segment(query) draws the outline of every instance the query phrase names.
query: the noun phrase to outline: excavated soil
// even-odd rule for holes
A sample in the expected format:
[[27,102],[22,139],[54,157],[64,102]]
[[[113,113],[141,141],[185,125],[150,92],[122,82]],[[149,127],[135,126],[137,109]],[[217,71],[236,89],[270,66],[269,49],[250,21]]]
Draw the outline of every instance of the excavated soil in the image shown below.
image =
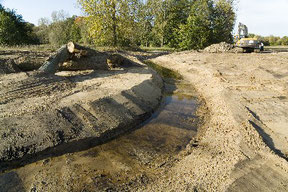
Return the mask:
[[148,118],[159,105],[162,97],[162,79],[153,71],[144,66],[139,64],[128,68],[117,69],[109,71],[92,71],[60,72],[54,75],[37,75],[33,72],[8,74],[0,76],[0,169],[1,171],[42,159],[48,156],[56,156],[65,153],[83,150],[96,145],[116,136],[134,127]]
[[[172,82],[174,101],[169,108],[169,95],[162,106],[167,106],[153,116],[156,120],[151,120],[141,128],[110,141],[87,149],[80,147],[78,151],[68,151],[64,153],[24,163],[21,168],[9,170],[0,175],[0,184],[2,191],[287,191],[288,185],[288,135],[287,131],[288,123],[288,109],[287,105],[288,91],[287,83],[288,77],[288,53],[259,53],[248,54],[191,52],[187,51],[157,57],[153,54],[129,53],[141,59],[150,58],[155,63],[178,72],[183,76],[184,88],[176,82]],[[104,72],[100,74],[93,84],[87,83],[86,74],[80,76],[80,80],[74,80],[73,74],[59,74],[57,81],[62,85],[54,92],[62,94],[61,86],[67,90],[74,90],[81,81],[84,89],[75,92],[76,97],[69,94],[63,98],[63,102],[56,105],[65,106],[80,98],[95,99],[99,93],[81,95],[87,90],[91,91],[100,85],[101,95],[116,95],[123,86],[132,88],[142,80],[138,69],[134,72],[123,73],[119,71],[112,76],[108,75]],[[195,122],[194,117],[195,106],[187,110],[188,104],[195,103],[191,97],[191,92],[197,92],[197,96],[203,105],[199,107],[195,115],[203,118],[200,124]],[[2,117],[9,118],[11,112],[14,116],[16,106],[21,106],[20,102],[11,107],[2,108]],[[4,97],[1,106],[6,105],[12,101],[22,99],[26,102],[27,98],[20,98],[21,89],[17,89],[19,97]],[[144,89],[142,100],[151,96],[152,89]],[[169,116],[171,108],[179,113],[183,112],[180,118],[172,119],[178,115]],[[27,78],[26,74],[21,73],[14,76],[19,81]],[[140,107],[142,111],[151,104],[143,103]],[[46,96],[50,89],[54,91],[54,85],[48,85]],[[129,96],[125,99],[138,99],[139,95]],[[25,109],[19,107],[20,115],[25,113]],[[49,101],[50,97],[45,96],[42,102]],[[198,127],[197,136],[193,126]],[[3,86],[10,85],[8,80]],[[34,99],[30,102],[41,103]],[[140,86],[138,90],[143,90],[144,86]],[[122,118],[128,118],[126,113]],[[90,126],[94,123],[89,120]],[[80,110],[80,115],[85,116]],[[181,125],[184,127],[175,129]],[[50,101],[48,106],[53,105]],[[185,115],[190,118],[185,119]]]
[[169,177],[160,177],[158,181],[144,190],[167,191],[272,191],[287,191],[288,187],[288,134],[287,130],[288,124],[288,89],[287,85],[288,75],[288,53],[238,54],[216,54],[188,52],[182,52],[156,58],[151,61],[177,71],[188,81],[195,86],[198,92],[206,102],[210,117],[204,126],[205,131],[200,140],[198,147],[189,149],[190,154],[183,159],[168,173]]
[[[140,123],[148,117],[159,104],[161,97],[162,81],[154,71],[143,66],[139,65],[128,69],[109,71],[102,71],[60,72],[55,75],[45,76],[36,76],[31,73],[18,73],[0,76],[2,81],[1,98],[1,128],[2,141],[1,148],[1,168],[4,172],[0,177],[1,191],[108,191],[139,190],[144,186],[154,182],[161,175],[165,175],[185,153],[187,144],[194,138],[196,147],[197,143],[196,131],[202,116],[201,112],[196,114],[196,109],[200,103],[196,100],[196,92],[190,84],[182,80],[165,78],[165,90],[161,105],[157,111],[153,113],[152,117],[139,127]],[[120,137],[115,137],[132,128],[133,130]],[[168,76],[173,76],[173,71],[169,71]]]
[[213,44],[205,48],[203,51],[207,53],[228,53],[226,52],[233,53],[243,53],[243,49],[241,48],[235,47],[233,46],[235,45],[224,42],[220,42],[222,43],[214,44]]
[[195,112],[200,103],[196,99],[195,92],[187,82],[179,81],[175,81],[170,79],[165,81],[165,95],[159,108],[153,115],[153,116],[136,129],[129,132],[122,136],[105,143],[80,152],[68,153],[57,157],[47,158],[6,173],[1,176],[0,186],[7,190],[18,191],[136,191],[149,184],[153,183],[161,175],[165,175],[184,155],[180,153],[186,152],[186,146],[196,135],[197,128],[201,120]]
[[[49,58],[49,56],[53,54],[53,51],[49,50],[45,50],[41,51],[37,50],[31,50],[5,48],[6,49],[1,48],[0,51],[0,56],[2,60],[12,60],[15,65],[16,63],[17,68],[21,70],[22,71],[30,71],[38,69],[45,61],[45,60]],[[12,72],[19,72],[19,70],[15,71]],[[1,69],[1,65],[0,63],[0,67]]]

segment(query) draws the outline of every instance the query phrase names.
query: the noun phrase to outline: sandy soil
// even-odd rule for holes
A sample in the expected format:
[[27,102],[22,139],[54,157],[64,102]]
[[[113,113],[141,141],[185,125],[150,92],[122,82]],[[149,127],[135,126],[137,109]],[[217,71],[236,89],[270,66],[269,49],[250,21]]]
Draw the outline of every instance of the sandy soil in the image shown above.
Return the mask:
[[[241,54],[227,53],[216,54],[193,52],[188,51],[157,57],[151,60],[155,63],[179,72],[187,83],[197,91],[200,98],[206,104],[198,110],[198,114],[205,114],[205,123],[199,128],[197,137],[192,140],[171,165],[163,167],[163,172],[154,172],[147,168],[148,175],[158,174],[151,182],[146,176],[144,166],[132,167],[137,177],[132,176],[123,171],[133,164],[122,158],[123,152],[131,143],[127,142],[127,135],[119,144],[117,139],[111,142],[89,150],[65,154],[55,158],[43,159],[19,169],[12,170],[0,176],[0,185],[15,191],[23,191],[41,189],[72,191],[76,189],[102,189],[108,185],[107,191],[111,190],[109,180],[98,169],[107,169],[120,178],[117,182],[124,183],[121,179],[126,177],[133,177],[140,185],[128,189],[135,191],[288,191],[288,134],[287,130],[288,122],[288,91],[287,87],[288,71],[288,53]],[[109,95],[117,95],[124,89],[131,89],[147,79],[151,79],[151,73],[143,69],[142,73],[138,70],[128,72],[116,71],[112,75],[105,72],[91,74],[93,78],[86,78],[87,74],[81,75],[75,79],[73,73],[58,73],[59,79],[55,93],[61,96],[61,102],[57,104],[58,109],[78,101],[85,107],[91,100]],[[37,111],[41,108],[30,108],[20,103],[22,100],[29,101],[32,107],[33,102],[43,104],[48,108],[55,107],[54,97],[40,95],[39,100],[22,98],[18,94],[1,98],[6,107],[0,110],[1,118],[8,118],[10,114],[17,115],[25,114],[28,109]],[[9,78],[15,77],[12,83],[28,79],[26,72],[17,75],[13,74]],[[40,93],[51,92],[55,84],[48,83],[46,88],[35,86]],[[142,59],[146,57],[156,57],[152,54],[132,53]],[[150,88],[142,94],[145,99],[152,96]],[[135,135],[146,137],[140,130],[133,132],[132,142]],[[116,100],[127,104],[122,97],[115,97]],[[10,85],[8,80],[5,84],[1,76],[1,82],[4,87]],[[140,147],[137,139],[132,144],[136,147]],[[146,86],[139,86],[137,91],[145,90]],[[146,161],[146,156],[141,155],[140,161]],[[88,174],[98,175],[93,180]],[[64,85],[69,92],[61,90]],[[156,165],[151,157],[151,164]],[[126,179],[128,184],[132,178]],[[86,125],[92,124],[88,120]],[[98,163],[91,163],[91,159]],[[140,106],[145,109],[145,104]],[[20,110],[15,111],[17,106]],[[139,169],[141,174],[137,175]],[[29,92],[33,96],[34,92]]]
[[288,98],[287,82],[288,78],[288,53],[238,54],[219,54],[188,52],[181,52],[155,58],[151,61],[177,71],[183,75],[185,79],[192,83],[205,100],[207,104],[207,108],[210,112],[210,118],[202,128],[203,133],[198,147],[190,147],[187,154],[170,172],[169,176],[164,176],[144,190],[165,191],[279,191],[288,191],[288,164],[287,160],[288,154]]
[[202,106],[196,99],[195,91],[186,82],[169,80],[169,82],[165,81],[165,87],[163,101],[156,113],[140,127],[127,132],[121,136],[105,143],[88,149],[77,152],[69,153],[56,157],[46,158],[0,175],[0,189],[8,191],[72,191],[78,192],[79,191],[134,191],[154,181],[161,175],[165,175],[179,158],[179,153],[183,152],[186,146],[196,134],[197,125],[200,120],[195,112],[197,108]]
[[[94,141],[98,140],[98,144],[127,130],[134,127],[149,117],[154,110],[159,106],[162,96],[162,79],[153,71],[144,66],[139,64],[125,68],[120,68],[112,70],[100,71],[93,71],[59,72],[54,75],[35,75],[35,72],[0,75],[0,171],[10,167],[10,161],[34,158],[36,153],[43,152],[50,154],[55,152],[66,153],[70,150],[79,151],[79,147],[83,144],[84,148],[93,146]],[[43,154],[38,158],[42,158]]]

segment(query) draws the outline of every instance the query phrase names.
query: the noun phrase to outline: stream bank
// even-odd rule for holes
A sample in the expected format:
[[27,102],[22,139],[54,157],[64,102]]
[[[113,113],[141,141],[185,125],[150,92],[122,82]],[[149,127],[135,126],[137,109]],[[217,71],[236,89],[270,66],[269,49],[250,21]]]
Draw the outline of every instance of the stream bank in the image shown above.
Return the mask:
[[191,85],[181,78],[174,79],[169,75],[164,78],[165,90],[161,105],[153,115],[139,127],[119,137],[100,145],[82,151],[64,154],[60,156],[47,158],[6,173],[0,176],[0,186],[13,186],[12,189],[28,191],[115,191],[131,190],[134,191],[154,182],[160,175],[164,177],[169,171],[183,156],[186,151],[186,147],[197,134],[197,128],[200,123],[201,119],[197,114],[197,109],[201,104],[197,99],[197,95]]

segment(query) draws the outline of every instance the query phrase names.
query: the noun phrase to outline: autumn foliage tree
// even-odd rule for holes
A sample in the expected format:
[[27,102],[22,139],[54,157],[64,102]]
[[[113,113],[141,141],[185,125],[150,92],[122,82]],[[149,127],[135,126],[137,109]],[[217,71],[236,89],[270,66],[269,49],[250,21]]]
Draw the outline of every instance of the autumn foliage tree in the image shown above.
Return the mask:
[[138,28],[137,23],[140,4],[139,0],[77,0],[87,15],[86,20],[89,30],[88,30],[90,35],[94,41],[95,44],[102,45],[113,45],[113,46],[137,43],[139,40],[138,34],[136,32]]

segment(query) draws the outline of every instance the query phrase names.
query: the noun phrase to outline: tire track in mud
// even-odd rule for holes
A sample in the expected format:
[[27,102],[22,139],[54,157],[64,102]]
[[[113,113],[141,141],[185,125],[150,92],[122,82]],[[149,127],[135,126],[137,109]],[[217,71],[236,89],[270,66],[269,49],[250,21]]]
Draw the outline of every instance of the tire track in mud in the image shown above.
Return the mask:
[[74,84],[64,77],[50,76],[52,77],[44,77],[40,78],[30,77],[26,79],[21,81],[17,81],[4,86],[0,86],[0,104],[5,104],[14,100],[22,98],[23,99],[33,97],[39,97],[48,95],[54,93],[52,94],[66,90],[72,89],[76,85]]
[[[0,138],[2,136],[0,148],[0,167],[1,171],[27,164],[51,156],[58,156],[70,152],[80,151],[104,142],[121,134],[132,128],[149,117],[154,110],[159,104],[161,97],[162,81],[156,80],[149,70],[141,68],[137,68],[132,70],[140,70],[138,83],[131,83],[129,89],[125,86],[108,96],[97,97],[101,80],[96,80],[92,72],[90,78],[86,76],[86,81],[82,83],[82,76],[78,79],[81,84],[73,90],[77,83],[77,77],[74,78],[74,83],[69,82],[70,77],[55,76],[35,77],[27,76],[19,80],[7,75],[8,81],[1,84],[2,88],[0,92],[1,96],[1,105]],[[18,113],[13,110],[18,105],[27,111]],[[48,97],[48,101],[39,104],[41,108],[37,109],[35,105],[40,101],[47,100]],[[87,90],[85,87],[88,83],[89,86],[97,85]],[[53,93],[53,99],[49,100],[49,93]],[[84,87],[85,91],[79,93],[79,88]],[[102,92],[107,93],[105,86]],[[84,95],[85,100],[85,102],[81,99]],[[153,94],[145,96],[148,92]],[[29,105],[25,104],[29,99]],[[4,106],[8,106],[9,112]],[[67,102],[61,103],[62,99]],[[124,77],[124,80],[130,80]],[[116,77],[112,77],[113,81]]]

